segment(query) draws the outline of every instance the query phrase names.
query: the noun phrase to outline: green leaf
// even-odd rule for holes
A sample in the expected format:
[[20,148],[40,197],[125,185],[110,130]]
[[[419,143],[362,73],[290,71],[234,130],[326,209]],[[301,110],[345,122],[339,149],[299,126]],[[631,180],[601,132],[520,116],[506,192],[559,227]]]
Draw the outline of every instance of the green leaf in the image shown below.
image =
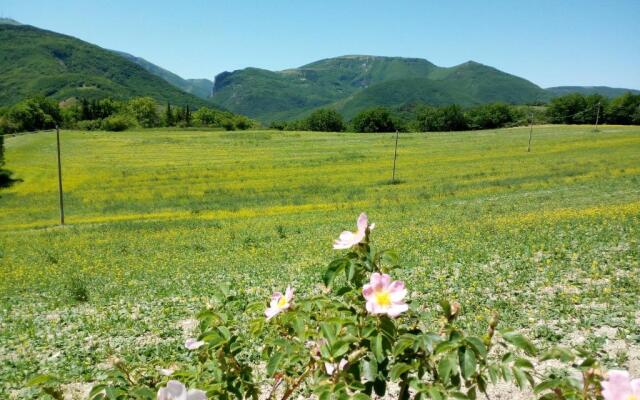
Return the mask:
[[528,360],[523,358],[517,358],[515,362],[514,361],[514,365],[520,368],[529,369],[533,370],[534,368],[533,364]]
[[534,356],[536,355],[538,351],[536,347],[527,339],[519,333],[507,331],[501,332],[504,339],[508,342],[524,351],[529,355]]
[[363,360],[362,364],[363,374],[365,381],[372,382],[377,379],[378,370],[377,365],[377,360],[368,358]]
[[445,317],[449,318],[451,315],[452,310],[451,307],[450,303],[447,300],[443,299],[439,301],[439,304],[441,307],[445,316]]
[[268,362],[267,367],[267,375],[269,376],[273,376],[276,371],[278,367],[280,362],[284,356],[284,352],[280,351],[275,351],[271,356]]
[[486,357],[487,353],[487,349],[485,345],[482,340],[476,337],[468,337],[467,336],[466,341],[474,350],[479,356],[483,358]]
[[430,387],[427,389],[427,393],[428,393],[430,398],[434,400],[444,400],[445,398],[441,391],[438,389],[434,387]]
[[444,352],[448,352],[454,350],[460,346],[460,342],[458,341],[445,341],[438,343],[434,351],[436,355]]
[[59,379],[51,375],[42,374],[44,375],[38,375],[32,378],[27,382],[27,386],[39,386],[43,384],[50,383],[57,383]]
[[557,378],[555,379],[548,379],[544,381],[541,382],[533,388],[534,394],[538,394],[546,390],[553,389],[561,385],[562,381],[562,379]]
[[469,379],[472,376],[476,369],[476,357],[474,351],[469,348],[463,348],[460,354],[460,361],[462,374],[465,379]]
[[545,361],[547,360],[554,359],[559,360],[565,363],[569,362],[574,360],[575,358],[574,354],[569,349],[561,347],[555,347],[542,354],[541,361]]
[[521,369],[517,367],[513,367],[512,370],[517,384],[520,389],[524,389],[526,386],[529,380],[527,377],[526,373]]
[[336,336],[336,331],[335,326],[336,325],[324,322],[320,324],[320,328],[322,332],[324,339],[326,339],[330,346],[335,342]]
[[390,318],[383,315],[380,319],[380,325],[381,331],[388,339],[393,340],[396,334],[396,329],[394,321]]
[[383,347],[383,338],[382,334],[379,334],[375,336],[375,337],[372,344],[372,349],[371,349],[378,362],[382,362],[385,358],[385,355]]
[[350,345],[350,341],[343,340],[339,340],[332,346],[331,351],[332,355],[336,360],[341,357],[348,352]]
[[402,363],[396,363],[391,369],[389,373],[390,378],[393,380],[397,380],[404,374],[412,370],[412,366],[408,364]]
[[449,378],[456,364],[455,355],[453,352],[442,359],[440,361],[437,368],[439,377],[443,383],[449,382]]
[[494,385],[498,383],[499,379],[499,372],[500,374],[499,368],[495,365],[489,365],[488,368],[489,376],[491,380],[491,381]]

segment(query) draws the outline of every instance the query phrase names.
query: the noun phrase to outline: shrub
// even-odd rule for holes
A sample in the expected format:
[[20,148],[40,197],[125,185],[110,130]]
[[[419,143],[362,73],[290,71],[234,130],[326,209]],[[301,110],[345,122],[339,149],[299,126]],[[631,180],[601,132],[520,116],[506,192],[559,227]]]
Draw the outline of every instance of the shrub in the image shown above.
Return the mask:
[[491,129],[504,127],[516,121],[516,113],[512,106],[502,103],[493,103],[469,109],[466,114],[467,124],[471,129]]
[[311,113],[305,120],[307,129],[312,131],[333,132],[341,132],[345,130],[345,127],[342,116],[336,111],[331,109],[320,109]]
[[[635,393],[626,372],[611,372],[611,379],[601,384],[602,376],[594,359],[582,352],[578,354],[568,349],[554,348],[542,352],[521,334],[507,329],[498,330],[499,318],[494,313],[483,336],[469,335],[462,330],[456,320],[463,313],[459,303],[443,299],[440,303],[440,319],[435,323],[426,320],[424,312],[408,303],[410,287],[390,277],[399,266],[397,253],[388,250],[378,251],[372,247],[371,234],[374,228],[363,212],[357,220],[357,232],[342,232],[334,243],[334,250],[347,250],[329,264],[323,275],[324,289],[308,295],[299,294],[289,285],[283,293],[275,291],[266,308],[264,301],[251,302],[242,291],[219,284],[211,306],[198,313],[199,335],[185,340],[184,348],[193,355],[185,358],[191,364],[179,371],[163,371],[161,375],[150,365],[147,371],[131,367],[119,360],[114,363],[115,369],[103,383],[95,385],[90,394],[91,399],[133,398],[144,399],[194,398],[238,399],[259,397],[284,400],[300,396],[324,399],[367,399],[384,396],[392,383],[397,387],[397,399],[475,399],[482,395],[487,396],[487,388],[501,381],[512,381],[522,389],[530,385],[542,399],[597,399],[602,391],[615,391],[627,397]],[[533,363],[551,359],[570,364],[582,377],[578,380],[568,373],[564,376],[543,376]],[[46,375],[32,379],[48,393],[54,392],[56,379]]]
[[429,131],[460,131],[470,129],[462,109],[456,104],[437,108],[431,107],[427,107],[420,110],[417,114],[415,126],[418,131],[426,132]]
[[59,107],[57,103],[51,100],[40,96],[28,99],[16,104],[8,110],[5,117],[7,121],[4,123],[4,130],[13,132],[20,131],[31,131],[43,129],[50,129],[61,123],[62,119]]
[[[152,127],[156,127],[160,125],[160,118],[157,109],[157,105],[154,99],[150,97],[140,97],[129,100],[127,107],[128,111],[142,127],[148,128]],[[188,114],[188,107],[187,112]]]
[[84,120],[82,121],[78,121],[75,125],[77,129],[81,130],[90,131],[100,130],[102,127],[102,120]]
[[390,111],[384,108],[381,107],[365,110],[356,115],[352,121],[353,129],[357,132],[394,132],[400,128],[397,125],[393,120]]
[[131,117],[127,115],[122,114],[118,114],[109,117],[103,120],[101,126],[102,129],[108,131],[123,131],[133,127],[136,125],[135,120]]

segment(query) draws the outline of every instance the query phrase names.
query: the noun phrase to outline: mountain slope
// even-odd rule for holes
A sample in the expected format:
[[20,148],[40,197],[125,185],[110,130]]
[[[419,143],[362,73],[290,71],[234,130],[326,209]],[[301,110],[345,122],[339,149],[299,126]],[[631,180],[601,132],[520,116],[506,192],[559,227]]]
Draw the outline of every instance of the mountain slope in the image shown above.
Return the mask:
[[552,87],[545,89],[554,96],[560,96],[573,93],[579,93],[584,95],[599,94],[603,96],[612,98],[620,96],[628,92],[635,94],[640,94],[640,90],[621,88],[614,88],[606,86],[560,86],[556,87]]
[[59,100],[75,97],[92,98],[112,97],[122,99],[139,96],[150,96],[159,101],[182,105],[202,106],[210,104],[204,100],[181,91],[138,65],[123,58],[110,51],[72,37],[40,29],[26,25],[16,25],[0,24],[0,105],[7,105],[15,103],[28,96],[35,95],[43,95]]
[[470,62],[449,68],[438,67],[425,59],[392,57],[362,56],[344,56],[317,61],[300,67],[277,72],[251,68],[219,74],[215,79],[212,100],[233,111],[243,113],[263,121],[297,118],[318,107],[327,106],[337,108],[350,118],[362,109],[374,106],[400,107],[410,103],[420,102],[435,105],[455,103],[471,105],[497,101],[512,103],[534,102],[549,99],[549,94],[529,81],[481,64]]
[[163,79],[169,83],[183,91],[194,95],[207,100],[211,95],[213,86],[213,82],[207,79],[185,79],[170,71],[156,65],[144,59],[121,51],[113,50],[113,52],[139,65],[149,72]]

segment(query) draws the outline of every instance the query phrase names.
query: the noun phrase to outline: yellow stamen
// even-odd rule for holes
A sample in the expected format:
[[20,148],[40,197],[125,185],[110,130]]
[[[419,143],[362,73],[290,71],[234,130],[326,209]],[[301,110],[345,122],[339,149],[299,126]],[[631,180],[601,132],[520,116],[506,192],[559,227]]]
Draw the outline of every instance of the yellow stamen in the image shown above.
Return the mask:
[[640,400],[636,395],[635,395],[632,394],[627,397],[626,396],[626,400]]
[[277,304],[279,308],[280,308],[284,307],[287,303],[286,297],[282,296],[281,296]]
[[375,295],[375,301],[378,305],[383,306],[390,306],[391,304],[391,300],[389,292],[385,291],[380,291],[382,292],[376,292]]

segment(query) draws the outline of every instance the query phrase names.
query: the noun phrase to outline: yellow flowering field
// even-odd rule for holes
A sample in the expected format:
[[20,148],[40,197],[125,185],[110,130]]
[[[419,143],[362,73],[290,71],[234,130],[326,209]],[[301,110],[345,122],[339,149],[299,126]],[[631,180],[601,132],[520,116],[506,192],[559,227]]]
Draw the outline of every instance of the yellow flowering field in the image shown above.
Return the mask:
[[36,394],[24,383],[35,374],[52,374],[72,386],[99,380],[117,357],[134,364],[170,367],[187,363],[188,355],[182,344],[193,328],[193,315],[210,301],[215,289],[225,282],[234,291],[261,300],[290,284],[300,291],[318,291],[321,272],[334,254],[331,243],[343,229],[352,229],[359,213],[365,210],[376,227],[372,234],[380,247],[397,249],[403,268],[394,273],[408,285],[410,301],[423,307],[426,317],[437,314],[433,306],[443,297],[459,300],[464,312],[459,321],[471,330],[485,325],[494,309],[500,313],[502,325],[524,330],[535,340],[548,343],[572,341],[600,353],[605,365],[640,370],[640,361],[610,345],[640,346],[640,127],[605,126],[595,133],[590,126],[535,126],[531,152],[527,152],[529,128],[447,133],[400,133],[395,184],[391,182],[395,134],[365,134],[259,131],[239,132],[206,132],[191,130],[147,130],[117,133],[64,131],[62,137],[66,227],[59,227],[55,135],[46,132],[6,139],[6,168],[22,181],[0,192],[0,398],[29,398]]

